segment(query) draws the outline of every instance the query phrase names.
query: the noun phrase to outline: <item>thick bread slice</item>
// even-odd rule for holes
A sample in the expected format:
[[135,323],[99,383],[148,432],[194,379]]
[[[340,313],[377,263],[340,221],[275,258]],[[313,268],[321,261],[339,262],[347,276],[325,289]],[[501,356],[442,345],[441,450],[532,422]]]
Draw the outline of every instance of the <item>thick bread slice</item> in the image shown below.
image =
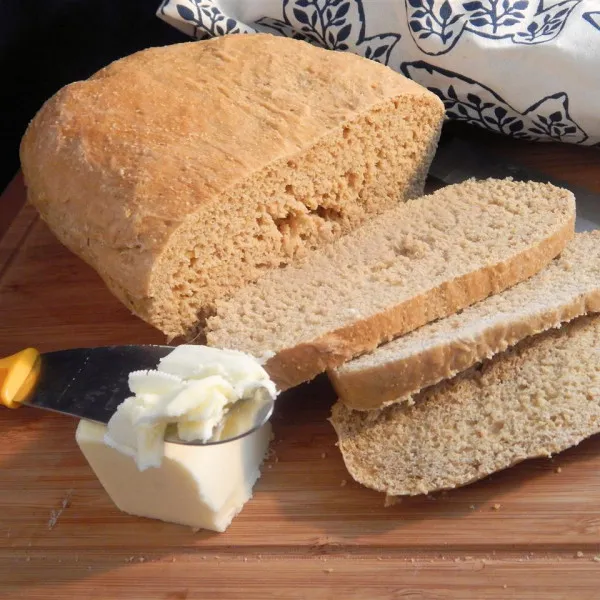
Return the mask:
[[207,338],[210,345],[240,350],[256,355],[270,355],[265,367],[281,389],[290,388],[398,336],[501,291],[535,274],[560,252],[574,235],[575,200],[569,191],[546,184],[505,180],[488,180],[480,182],[470,181],[441,189],[431,195],[410,201],[372,220],[361,228],[311,255],[299,265],[270,272],[254,285],[246,286],[229,300],[217,302],[217,315],[207,322]]
[[66,86],[44,105],[29,127],[22,142],[21,157],[30,200],[59,239],[98,271],[114,294],[138,315],[170,336],[192,333],[212,310],[214,299],[228,294],[273,268],[277,268],[357,227],[366,218],[423,193],[424,181],[437,143],[444,114],[443,103],[432,93],[381,64],[350,53],[328,51],[294,39],[259,34],[230,36],[145,50],[109,65],[88,80]]
[[341,401],[351,408],[358,410],[377,409],[394,402],[407,401],[420,390],[448,378],[501,351],[527,337],[558,326],[579,316],[600,311],[600,230],[576,235],[560,256],[540,272],[529,279],[499,294],[491,296],[459,313],[424,326],[377,349],[373,353],[357,358],[328,373]]
[[562,327],[525,340],[519,345],[487,362],[479,369],[473,369],[422,393],[414,405],[399,404],[377,411],[354,411],[339,402],[333,407],[331,421],[338,435],[340,448],[347,468],[354,479],[364,485],[392,496],[421,494],[462,486],[529,458],[553,455],[600,431],[600,315],[582,317]]

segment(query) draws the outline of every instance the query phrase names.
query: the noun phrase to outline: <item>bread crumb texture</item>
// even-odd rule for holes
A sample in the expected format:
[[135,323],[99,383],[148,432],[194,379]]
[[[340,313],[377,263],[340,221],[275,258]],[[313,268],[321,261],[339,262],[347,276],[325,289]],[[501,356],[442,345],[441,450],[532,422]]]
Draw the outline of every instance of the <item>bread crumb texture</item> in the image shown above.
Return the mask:
[[491,357],[527,337],[560,325],[582,315],[600,311],[600,230],[577,234],[560,255],[541,271],[527,280],[499,294],[493,295],[458,313],[424,326],[381,347],[372,353],[364,355],[333,370],[329,374],[341,400],[351,408],[362,410],[378,408],[396,402],[409,402],[415,393]]
[[339,439],[339,445],[347,468],[354,479],[366,486],[390,495],[415,495],[464,485],[529,458],[550,456],[577,444],[600,430],[600,315],[582,317],[561,328],[528,339],[485,364],[418,394],[414,406],[396,405],[377,411],[354,411],[339,402],[333,406],[331,420]]
[[259,34],[230,36],[148,49],[110,64],[88,80],[67,85],[45,104],[28,128],[21,146],[21,159],[30,200],[60,240],[97,270],[111,290],[135,313],[170,336],[192,333],[213,310],[214,300],[336,238],[358,226],[366,217],[394,206],[400,201],[421,194],[443,121],[444,106],[434,94],[383,65],[349,53],[328,51],[294,39]]
[[438,318],[447,316],[492,294],[498,293],[536,273],[562,251],[574,234],[575,203],[569,191],[547,184],[490,179],[485,181],[468,181],[407,202],[383,214],[332,244],[313,252],[297,265],[269,272],[255,284],[241,288],[230,300],[217,301],[217,315],[208,320],[207,340],[210,345],[235,349],[257,355],[270,351],[275,354],[265,362],[265,368],[282,389],[310,380],[318,374]]

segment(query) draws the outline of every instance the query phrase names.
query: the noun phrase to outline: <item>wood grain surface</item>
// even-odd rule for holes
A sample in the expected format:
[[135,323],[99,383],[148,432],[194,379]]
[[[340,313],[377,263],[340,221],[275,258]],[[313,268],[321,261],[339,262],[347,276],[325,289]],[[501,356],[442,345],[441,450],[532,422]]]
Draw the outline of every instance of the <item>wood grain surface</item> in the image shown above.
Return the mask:
[[[275,431],[273,451],[252,499],[225,534],[195,533],[186,528],[122,514],[111,504],[74,442],[75,420],[30,409],[0,410],[0,598],[60,599],[64,598],[215,599],[470,599],[600,599],[600,437],[593,438],[553,459],[530,461],[462,489],[427,497],[409,499],[385,508],[383,496],[351,482],[335,444],[335,436],[327,420],[333,395],[325,378],[287,393],[279,402],[273,422]],[[109,294],[96,274],[59,244],[29,206],[24,207],[0,240],[0,354],[8,354],[30,344],[44,350],[90,345],[163,342],[161,335],[134,317]],[[569,147],[520,144],[488,137],[481,140],[520,161],[600,192],[600,155],[595,151]],[[10,203],[22,202],[24,192],[17,181],[11,190]]]

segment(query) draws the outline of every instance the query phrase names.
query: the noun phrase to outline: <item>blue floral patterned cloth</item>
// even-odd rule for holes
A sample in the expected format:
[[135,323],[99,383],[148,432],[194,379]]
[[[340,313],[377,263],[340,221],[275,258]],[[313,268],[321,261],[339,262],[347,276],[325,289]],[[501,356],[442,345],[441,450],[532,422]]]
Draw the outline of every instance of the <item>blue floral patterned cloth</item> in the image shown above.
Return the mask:
[[448,117],[517,138],[600,146],[600,0],[164,0],[157,12],[159,17],[191,36],[199,39],[233,33],[267,32],[301,39],[335,50],[354,52],[387,65],[432,90],[444,101]]

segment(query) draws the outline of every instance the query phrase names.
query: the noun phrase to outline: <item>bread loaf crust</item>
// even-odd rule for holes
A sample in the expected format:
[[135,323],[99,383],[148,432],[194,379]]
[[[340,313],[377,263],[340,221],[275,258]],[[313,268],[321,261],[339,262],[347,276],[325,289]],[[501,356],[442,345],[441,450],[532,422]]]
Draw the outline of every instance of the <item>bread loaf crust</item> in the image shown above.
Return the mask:
[[[342,402],[354,410],[372,410],[397,402],[411,401],[414,394],[427,387],[449,378],[483,360],[488,359],[529,336],[554,328],[579,316],[600,311],[600,230],[577,235],[560,256],[538,274],[501,294],[468,309],[459,316],[444,320],[415,332],[413,353],[409,354],[404,350],[407,338],[399,340],[403,349],[395,358],[393,348],[400,345],[393,341],[365,359],[358,359],[329,372],[329,376]],[[453,337],[436,340],[436,330],[448,321],[455,332]],[[484,311],[501,310],[501,319],[495,317],[487,318]]]
[[[264,34],[227,36],[210,40],[149,49],[110,64],[88,80],[67,85],[44,105],[28,128],[21,145],[21,159],[30,200],[59,239],[98,271],[112,291],[136,313],[171,336],[188,332],[197,316],[214,297],[257,277],[261,271],[255,264],[243,265],[244,248],[235,251],[235,268],[219,282],[218,269],[207,276],[208,283],[192,290],[178,269],[188,261],[207,262],[220,248],[211,246],[208,255],[194,256],[189,237],[200,230],[210,236],[218,228],[224,251],[234,244],[235,233],[228,229],[227,213],[233,223],[247,200],[234,194],[241,184],[280,164],[286,164],[373,110],[396,111],[394,103],[420,107],[431,117],[418,135],[420,147],[409,170],[407,185],[386,202],[421,194],[428,165],[434,152],[443,116],[443,104],[434,94],[384,66],[348,53],[335,53],[294,40]],[[356,226],[367,214],[387,208],[367,193],[364,208],[354,199],[355,212],[323,241],[314,234],[307,244],[327,242]],[[294,258],[266,241],[251,260],[271,268]],[[200,298],[179,311],[172,308],[183,296]]]
[[600,430],[600,315],[581,317],[562,327],[528,338],[515,347],[487,362],[479,369],[472,369],[421,393],[413,405],[399,404],[375,411],[353,411],[340,402],[333,406],[331,420],[338,436],[338,444],[349,472],[355,480],[366,486],[391,496],[416,495],[463,486],[530,458],[551,456],[579,443]]

